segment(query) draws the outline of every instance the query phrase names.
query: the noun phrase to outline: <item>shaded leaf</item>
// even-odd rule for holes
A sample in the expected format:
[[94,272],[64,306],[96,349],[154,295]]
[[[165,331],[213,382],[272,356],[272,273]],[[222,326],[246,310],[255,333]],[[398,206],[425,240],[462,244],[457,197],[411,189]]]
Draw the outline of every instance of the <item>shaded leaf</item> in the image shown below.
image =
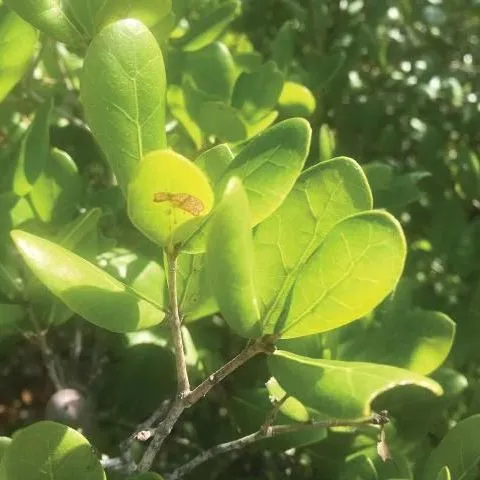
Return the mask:
[[[469,417],[459,422],[443,439],[436,449],[432,452],[425,465],[422,480],[436,480],[440,478],[448,478],[447,472],[454,479],[458,479],[473,480],[478,477],[478,473],[480,457],[480,444],[479,440],[480,424],[480,415],[476,414]],[[446,466],[449,472],[444,471]]]
[[210,288],[205,265],[205,254],[192,255],[188,254],[182,254],[178,257],[177,264],[177,283],[179,303],[180,310],[184,316],[186,322],[194,320],[214,313],[218,311],[218,307]]
[[43,171],[38,178],[30,192],[30,197],[33,206],[37,214],[43,222],[60,221],[64,221],[70,219],[75,211],[80,197],[82,185],[76,164],[67,153],[57,149],[53,149],[47,157],[46,163]]
[[254,124],[257,122],[273,109],[277,102],[281,94],[283,85],[283,75],[277,68],[274,62],[269,61],[253,72],[243,72],[236,81],[232,96],[232,106],[239,111],[247,123]]
[[202,48],[214,41],[225,29],[238,14],[240,9],[240,0],[230,0],[224,2],[211,10],[208,14],[201,17],[190,27],[186,34],[176,42],[184,51],[194,51]]
[[29,192],[43,171],[49,154],[50,143],[49,126],[50,117],[53,104],[51,99],[41,105],[37,111],[33,120],[25,133],[20,145],[20,150],[14,174],[13,183],[13,192],[19,196],[24,196]]
[[339,359],[372,362],[393,365],[426,375],[437,369],[446,359],[453,344],[456,325],[448,316],[440,312],[423,310],[412,306],[407,291],[408,287],[405,282],[401,282],[394,293],[376,310],[372,319],[364,325],[359,323],[348,326],[341,334],[346,339],[346,343],[338,348]]
[[212,185],[214,185],[219,181],[234,158],[234,155],[227,144],[221,144],[213,147],[200,154],[196,159],[195,163],[208,177]]
[[185,75],[189,75],[196,88],[204,92],[210,96],[212,100],[229,101],[233,87],[235,76],[235,67],[233,59],[228,48],[223,43],[215,42],[203,48],[186,54],[185,65]]
[[268,360],[270,370],[287,393],[294,396],[306,406],[327,417],[348,419],[360,417],[371,413],[371,402],[381,393],[400,385],[412,384],[431,391],[437,395],[442,395],[442,389],[440,385],[431,379],[409,371],[389,366],[359,362],[345,362],[333,360],[315,359],[294,354],[285,351],[277,350]]

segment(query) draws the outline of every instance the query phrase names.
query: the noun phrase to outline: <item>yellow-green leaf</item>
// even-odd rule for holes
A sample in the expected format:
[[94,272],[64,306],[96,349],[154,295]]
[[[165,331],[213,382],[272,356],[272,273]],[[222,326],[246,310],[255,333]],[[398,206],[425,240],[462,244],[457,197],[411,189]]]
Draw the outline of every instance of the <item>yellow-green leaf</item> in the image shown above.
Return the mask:
[[169,150],[153,151],[145,157],[139,165],[128,191],[128,210],[131,220],[138,229],[154,242],[162,246],[172,245],[181,242],[191,234],[205,215],[209,213],[213,205],[213,193],[207,178],[197,166],[181,155]]
[[1,102],[22,77],[28,68],[31,59],[34,53],[37,42],[37,31],[14,12],[9,12],[2,16],[0,23],[0,40],[1,44],[0,51],[0,100]]

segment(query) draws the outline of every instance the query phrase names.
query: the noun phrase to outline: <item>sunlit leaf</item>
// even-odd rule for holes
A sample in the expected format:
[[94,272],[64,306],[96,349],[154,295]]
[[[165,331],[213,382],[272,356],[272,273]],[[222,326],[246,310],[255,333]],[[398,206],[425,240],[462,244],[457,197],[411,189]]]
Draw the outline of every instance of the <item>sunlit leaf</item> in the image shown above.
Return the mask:
[[315,98],[310,90],[301,84],[295,82],[287,81],[284,84],[278,101],[280,108],[290,116],[301,116],[308,117],[313,113],[316,107],[316,102]]
[[42,421],[29,426],[17,432],[5,453],[2,464],[6,477],[10,480],[105,480],[106,476],[94,451],[84,436],[75,430],[65,425],[48,421]]
[[105,154],[116,176],[124,194],[138,163],[148,152],[166,147],[165,128],[165,111],[166,77],[162,53],[153,35],[142,23],[129,19],[110,24],[95,37],[88,49],[85,59],[81,85],[81,99],[84,105],[87,119],[97,140]]
[[8,0],[4,2],[8,5],[27,21],[43,32],[61,42],[72,44],[85,44],[105,26],[115,21],[127,18],[136,19],[148,25],[153,25],[169,13],[171,6],[171,0],[137,0],[133,2],[126,0],[84,0],[80,1],[58,0]]
[[1,41],[0,58],[0,101],[2,101],[10,91],[24,75],[27,70],[36,47],[37,41],[37,32],[30,24],[26,22],[13,12],[9,12],[1,17],[0,24],[0,37]]
[[70,309],[90,322],[98,326],[114,332],[127,332],[149,327],[163,321],[164,313],[153,305],[136,295],[133,291],[104,271],[75,254],[54,243],[26,232],[14,230],[11,235],[22,257],[42,283],[65,303]]
[[[371,208],[372,200],[369,188],[360,166],[350,159],[341,157],[313,167],[302,173],[294,187],[280,207],[272,216],[260,224],[255,233],[255,246],[257,281],[258,292],[261,302],[263,329],[268,332],[272,330],[285,304],[287,295],[291,288],[299,271],[335,224],[348,216]],[[298,224],[301,228],[291,228]]]
[[370,312],[395,286],[402,272],[406,255],[405,239],[400,224],[387,212],[375,211],[362,213],[351,216],[339,223],[328,233],[320,247],[314,252],[300,272],[293,288],[288,315],[276,325],[276,331],[284,338],[289,338],[327,331],[348,323]]
[[145,157],[139,165],[129,188],[128,197],[128,213],[135,226],[154,242],[164,246],[172,246],[176,243],[180,243],[192,233],[205,215],[209,213],[213,205],[213,194],[207,178],[197,166],[182,156],[169,150],[153,151]]

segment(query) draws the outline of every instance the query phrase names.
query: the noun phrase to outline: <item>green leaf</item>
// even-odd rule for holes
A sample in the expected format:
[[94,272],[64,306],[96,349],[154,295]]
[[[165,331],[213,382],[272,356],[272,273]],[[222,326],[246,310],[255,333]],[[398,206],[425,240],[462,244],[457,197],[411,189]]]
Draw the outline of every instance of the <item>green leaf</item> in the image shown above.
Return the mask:
[[193,51],[201,49],[214,41],[225,29],[238,14],[240,10],[240,0],[231,0],[223,2],[215,8],[212,9],[209,14],[201,16],[189,29],[186,34],[175,43],[185,51]]
[[235,76],[235,64],[228,48],[223,43],[215,42],[195,52],[187,52],[185,62],[185,75],[188,75],[197,89],[201,90],[210,96],[212,100],[229,101],[233,87]]
[[398,286],[395,292],[375,311],[372,319],[364,324],[360,322],[350,325],[339,333],[347,340],[346,344],[338,347],[337,352],[340,359],[371,362],[393,365],[426,375],[437,369],[446,360],[454,341],[456,325],[448,316],[440,312],[430,311],[414,308],[411,304],[409,286],[403,280]]
[[212,185],[214,185],[219,181],[234,158],[234,155],[227,144],[221,144],[213,147],[200,154],[196,159],[195,163],[208,177]]
[[226,184],[229,178],[236,176],[241,179],[249,200],[251,215],[252,227],[257,225],[272,214],[282,203],[292,188],[302,169],[310,147],[311,132],[310,125],[305,120],[298,118],[286,120],[277,124],[252,140],[233,160],[223,178],[220,187]]
[[216,136],[223,141],[236,142],[243,140],[247,137],[247,128],[240,116],[237,110],[221,101],[206,101],[200,105],[195,117],[199,125],[205,133]]
[[160,263],[136,252],[123,248],[115,248],[104,253],[97,257],[98,264],[105,270],[130,288],[137,294],[144,299],[163,310],[165,305],[168,305],[168,300],[164,302],[163,295],[166,283],[165,273]]
[[316,107],[316,101],[314,96],[308,88],[296,82],[286,81],[283,86],[280,97],[278,99],[278,103],[283,112],[284,112],[289,116],[299,116],[308,117],[313,113]]
[[49,153],[50,144],[49,125],[50,117],[53,104],[51,99],[42,104],[37,111],[33,120],[21,141],[19,154],[13,180],[13,192],[19,196],[24,196],[30,191],[44,169]]
[[269,61],[253,72],[243,72],[239,77],[235,85],[232,97],[232,106],[239,110],[244,119],[250,124],[255,124],[274,108],[281,94],[283,85],[283,75],[277,68],[274,62]]
[[[215,186],[215,193],[222,193],[230,178],[237,177],[241,180],[248,197],[250,209],[251,227],[254,227],[271,215],[282,203],[292,188],[302,169],[309,150],[311,135],[310,125],[304,119],[296,118],[286,120],[275,125],[250,141],[233,160],[219,182]],[[189,253],[198,253],[205,250],[205,228],[202,228],[197,234],[190,239],[185,248]]]
[[[315,166],[302,173],[289,194],[278,210],[258,226],[254,238],[258,295],[261,302],[262,320],[265,332],[271,332],[285,305],[287,294],[291,289],[300,269],[318,247],[334,225],[348,216],[371,208],[372,202],[371,194],[361,167],[354,161],[345,157],[338,158]],[[296,224],[301,225],[301,231],[290,227]]]
[[72,222],[60,230],[58,237],[58,243],[68,250],[73,250],[87,235],[96,230],[102,214],[102,210],[99,208],[92,208],[91,210],[87,211],[78,217]]
[[381,393],[397,386],[411,384],[431,391],[437,395],[442,395],[442,387],[432,380],[415,373],[395,367],[359,362],[346,362],[333,360],[315,359],[294,354],[285,351],[277,350],[268,360],[270,371],[287,393],[295,397],[306,406],[313,409],[323,416],[342,419],[357,418],[371,413],[371,402]]
[[335,139],[334,134],[327,124],[322,124],[319,130],[318,145],[319,143],[319,162],[323,162],[332,158],[335,150]]
[[10,192],[0,194],[0,210],[1,214],[0,219],[0,233],[7,234],[9,230],[35,218],[35,215],[29,203],[25,197],[19,197]]
[[154,242],[162,246],[172,246],[183,241],[196,229],[202,218],[210,212],[214,200],[213,193],[206,177],[198,167],[184,157],[171,151],[165,150],[152,152],[145,157],[139,165],[128,190],[128,212],[131,220],[138,229]]
[[[152,332],[143,332],[146,334],[144,339],[135,344],[131,344],[117,353],[115,363],[107,366],[104,375],[100,380],[101,389],[99,397],[102,403],[101,408],[112,412],[113,416],[124,419],[124,421],[137,424],[149,416],[175,388],[175,361],[173,353],[167,348],[148,340],[148,335]],[[138,395],[148,384],[149,395]],[[137,334],[142,335],[143,331]]]
[[385,298],[388,293],[394,288],[402,272],[406,254],[405,240],[401,226],[389,213],[378,211],[361,213],[351,216],[339,223],[328,233],[320,247],[314,252],[300,272],[293,288],[289,313],[276,327],[276,331],[284,338],[292,338],[327,331],[349,323],[368,313]]
[[128,480],[163,480],[163,477],[156,473],[150,472],[144,472],[146,473],[142,473],[131,476],[128,477]]
[[70,309],[90,322],[102,328],[116,332],[125,332],[147,328],[162,321],[164,317],[164,313],[150,303],[140,298],[130,289],[99,268],[73,253],[49,241],[26,232],[14,230],[11,235],[22,257],[42,283],[65,303]]
[[451,480],[451,474],[449,468],[446,466],[444,466],[439,472],[436,478],[436,480]]
[[0,60],[0,103],[7,95],[23,76],[27,70],[34,53],[37,42],[37,33],[35,29],[16,14],[10,11],[1,17],[0,24],[0,37],[1,41]]
[[187,104],[184,91],[177,85],[172,84],[168,86],[167,95],[167,101],[170,112],[180,123],[184,128],[193,142],[197,150],[200,150],[205,141],[203,133],[191,115],[187,108]]
[[76,164],[67,153],[57,149],[53,149],[47,157],[46,163],[43,171],[38,178],[30,192],[30,198],[33,206],[37,214],[43,222],[49,222],[57,220],[67,220],[72,217],[77,207],[77,203],[80,199],[81,189],[81,181]]
[[[278,399],[277,395],[283,390],[278,385],[268,389],[260,388],[245,390],[234,390],[229,396],[229,411],[233,418],[236,429],[242,435],[246,435],[256,431],[264,424],[267,417],[271,412],[273,407],[271,400],[272,396]],[[271,451],[283,452],[288,449],[295,448],[319,442],[326,439],[327,429],[314,428],[301,431],[286,433],[263,439],[255,442],[250,449],[257,451],[263,451],[267,449]],[[298,424],[298,420],[280,411],[277,416],[276,423],[284,425],[293,425]],[[285,403],[289,402],[294,399],[289,399]]]
[[363,168],[367,177],[373,193],[376,208],[389,208],[402,207],[420,199],[422,193],[418,186],[418,182],[424,178],[430,176],[429,172],[416,171],[411,173],[403,174],[397,174],[392,166],[381,163],[374,162],[369,164],[364,165]]
[[282,25],[271,45],[272,55],[272,59],[276,64],[279,69],[283,72],[287,71],[291,64],[295,54],[295,44],[296,30],[298,30],[297,22],[289,20]]
[[105,480],[106,476],[93,449],[84,436],[75,430],[64,425],[48,421],[41,421],[16,432],[9,447],[6,452],[2,464],[6,477],[11,480]]
[[320,87],[324,88],[333,80],[344,64],[347,57],[345,53],[343,51],[339,52],[334,52],[325,56],[323,56],[315,72],[315,76],[316,84],[318,88]]
[[5,453],[9,445],[11,444],[12,440],[11,438],[3,436],[1,436],[0,439],[0,465],[2,462],[2,460]]
[[19,323],[26,318],[27,313],[25,307],[21,305],[16,304],[12,304],[0,303],[0,339],[3,335],[7,335],[21,331]]
[[162,53],[153,35],[142,23],[130,19],[117,22],[108,26],[97,35],[89,46],[85,59],[81,85],[81,98],[84,105],[87,119],[97,140],[105,154],[116,176],[124,194],[137,165],[148,152],[166,147],[165,128],[165,111],[166,77]]
[[478,474],[478,464],[480,457],[480,443],[479,439],[480,423],[480,415],[476,414],[469,417],[460,422],[446,435],[438,446],[432,453],[426,462],[423,475],[421,480],[436,480],[440,478],[447,478],[444,471],[443,477],[440,474],[444,466],[448,468],[451,478],[456,479],[475,479]]
[[184,316],[186,322],[198,319],[214,313],[218,311],[218,307],[210,289],[205,266],[205,254],[192,255],[188,254],[182,254],[178,257],[177,264],[177,285],[180,310]]
[[227,323],[238,334],[248,338],[260,336],[259,313],[254,282],[254,261],[252,235],[251,231],[248,200],[240,180],[233,178],[228,183],[224,194],[212,217],[208,233],[206,260],[207,274],[212,292]]
[[169,13],[171,6],[171,0],[137,0],[133,3],[129,0],[84,0],[80,1],[60,0],[6,0],[5,2],[22,17],[37,28],[58,41],[70,44],[85,44],[105,26],[120,19],[137,19],[149,26],[153,25]]

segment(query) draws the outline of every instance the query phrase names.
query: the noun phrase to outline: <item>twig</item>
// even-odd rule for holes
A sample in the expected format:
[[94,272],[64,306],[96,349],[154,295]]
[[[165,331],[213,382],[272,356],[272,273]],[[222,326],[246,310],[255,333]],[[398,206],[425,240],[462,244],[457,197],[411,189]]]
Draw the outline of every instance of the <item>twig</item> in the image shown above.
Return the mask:
[[176,264],[177,260],[177,252],[168,252],[167,255],[169,279],[168,286],[170,298],[170,309],[169,322],[175,354],[177,378],[177,396],[182,400],[188,396],[190,392],[190,387],[188,375],[182,335],[181,328],[181,321],[178,303],[177,292]]
[[160,423],[155,430],[148,430],[137,433],[136,438],[142,441],[154,436],[138,465],[138,471],[143,472],[148,471],[167,437],[171,432],[175,424],[185,409],[194,404],[202,398],[217,384],[252,357],[263,352],[274,352],[274,336],[265,336],[251,343],[238,355],[210,376],[192,391],[190,389],[181,329],[181,316],[179,310],[177,292],[176,263],[177,253],[174,249],[167,252],[168,272],[168,283],[170,299],[170,307],[169,322],[176,361],[177,385],[177,395],[164,419]]
[[168,410],[170,404],[170,400],[165,400],[146,421],[142,423],[138,426],[136,431],[130,438],[130,443],[134,439],[141,441],[147,440],[155,433],[154,424],[158,422],[161,418],[165,416]]
[[290,433],[317,428],[348,427],[357,427],[365,425],[383,425],[389,421],[388,417],[384,411],[379,414],[374,414],[364,418],[349,420],[326,420],[304,424],[282,425],[270,426],[268,429],[263,426],[258,431],[230,442],[223,443],[204,451],[190,461],[165,476],[166,480],[178,480],[190,472],[203,463],[219,455],[242,449],[250,445],[263,438],[270,437],[286,433]]

